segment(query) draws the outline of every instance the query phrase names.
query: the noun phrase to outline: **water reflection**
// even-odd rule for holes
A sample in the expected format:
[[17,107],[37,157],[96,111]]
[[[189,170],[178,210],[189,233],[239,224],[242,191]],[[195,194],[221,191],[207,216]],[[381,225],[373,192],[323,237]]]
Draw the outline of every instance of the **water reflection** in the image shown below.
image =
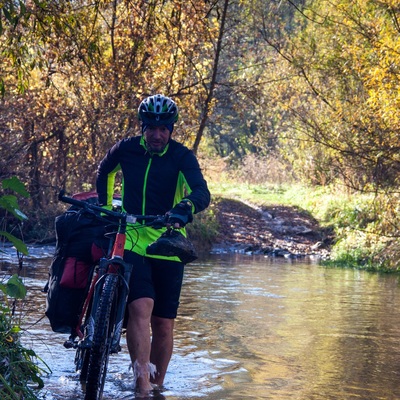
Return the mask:
[[[164,395],[166,399],[292,399],[400,399],[399,377],[400,371],[399,329],[400,323],[400,302],[398,277],[394,275],[379,275],[360,271],[323,268],[314,263],[246,256],[210,255],[200,262],[188,265],[181,301],[180,315],[176,322],[175,352],[166,378]],[[67,351],[61,346],[65,336],[49,331],[48,322],[44,319],[31,327],[24,340],[52,367],[53,374],[46,379],[45,389],[42,393],[45,399],[82,399],[82,392],[74,373],[73,351]],[[126,350],[111,359],[109,378],[105,390],[105,399],[133,399],[129,357]],[[26,310],[29,324],[33,324],[44,314],[44,295],[40,292],[47,278],[48,262],[32,262],[27,271],[27,283],[30,288]]]

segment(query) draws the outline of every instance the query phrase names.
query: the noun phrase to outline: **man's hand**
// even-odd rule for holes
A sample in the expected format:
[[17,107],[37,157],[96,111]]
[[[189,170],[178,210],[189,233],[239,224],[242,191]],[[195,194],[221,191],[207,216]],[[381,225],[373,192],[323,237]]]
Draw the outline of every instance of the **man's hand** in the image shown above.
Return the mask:
[[185,199],[180,202],[176,206],[166,213],[168,217],[167,223],[167,227],[182,228],[188,223],[193,221],[192,208],[192,203],[188,200]]

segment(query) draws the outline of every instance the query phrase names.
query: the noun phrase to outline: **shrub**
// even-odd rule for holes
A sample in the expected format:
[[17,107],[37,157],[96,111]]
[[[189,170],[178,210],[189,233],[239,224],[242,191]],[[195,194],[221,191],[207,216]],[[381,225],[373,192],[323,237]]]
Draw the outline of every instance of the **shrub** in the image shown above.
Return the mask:
[[[36,391],[29,386],[32,382],[37,384],[37,389],[43,388],[43,382],[40,376],[45,371],[38,366],[35,362],[38,358],[33,350],[23,347],[20,342],[21,329],[14,317],[14,306],[17,299],[23,299],[26,294],[26,289],[19,277],[15,274],[4,284],[0,284],[0,289],[3,298],[0,307],[0,399],[5,400],[23,399],[30,400],[37,400]],[[10,306],[10,298],[14,298],[14,304]]]
[[[31,400],[38,399],[30,384],[35,383],[38,389],[43,388],[43,382],[40,376],[45,371],[34,362],[39,359],[33,350],[23,347],[20,342],[21,328],[15,317],[17,301],[24,299],[27,290],[19,276],[15,274],[9,278],[6,283],[0,283],[0,295],[1,299],[0,306],[0,399],[5,400],[14,400],[18,399]],[[0,208],[3,212],[1,223],[0,237],[12,243],[19,253],[28,254],[27,248],[24,242],[9,231],[9,216],[19,222],[28,219],[19,209],[17,198],[14,193],[27,197],[29,196],[23,184],[15,177],[1,181],[3,192],[0,198]]]

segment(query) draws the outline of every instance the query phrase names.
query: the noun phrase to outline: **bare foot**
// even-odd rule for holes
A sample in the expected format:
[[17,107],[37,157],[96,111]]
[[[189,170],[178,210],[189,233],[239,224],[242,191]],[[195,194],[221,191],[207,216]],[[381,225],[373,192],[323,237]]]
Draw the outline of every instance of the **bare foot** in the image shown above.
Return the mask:
[[135,361],[133,368],[133,372],[136,390],[136,394],[140,398],[145,398],[150,396],[154,388],[154,386],[150,382],[150,377],[155,375],[156,370],[154,364],[148,363],[144,364],[140,364]]

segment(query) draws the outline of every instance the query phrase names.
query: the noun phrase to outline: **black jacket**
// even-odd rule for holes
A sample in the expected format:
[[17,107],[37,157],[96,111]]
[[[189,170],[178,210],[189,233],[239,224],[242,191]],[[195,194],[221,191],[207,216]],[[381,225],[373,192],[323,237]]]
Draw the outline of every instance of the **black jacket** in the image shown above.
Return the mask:
[[210,193],[208,189],[197,160],[193,152],[178,142],[171,140],[162,154],[151,154],[146,150],[141,135],[122,140],[112,147],[98,167],[96,186],[100,204],[111,204],[114,187],[115,173],[122,169],[123,177],[122,193],[123,207],[128,213],[154,215],[164,214],[168,211],[183,198],[189,199],[194,205],[194,214],[203,210],[210,204]]

